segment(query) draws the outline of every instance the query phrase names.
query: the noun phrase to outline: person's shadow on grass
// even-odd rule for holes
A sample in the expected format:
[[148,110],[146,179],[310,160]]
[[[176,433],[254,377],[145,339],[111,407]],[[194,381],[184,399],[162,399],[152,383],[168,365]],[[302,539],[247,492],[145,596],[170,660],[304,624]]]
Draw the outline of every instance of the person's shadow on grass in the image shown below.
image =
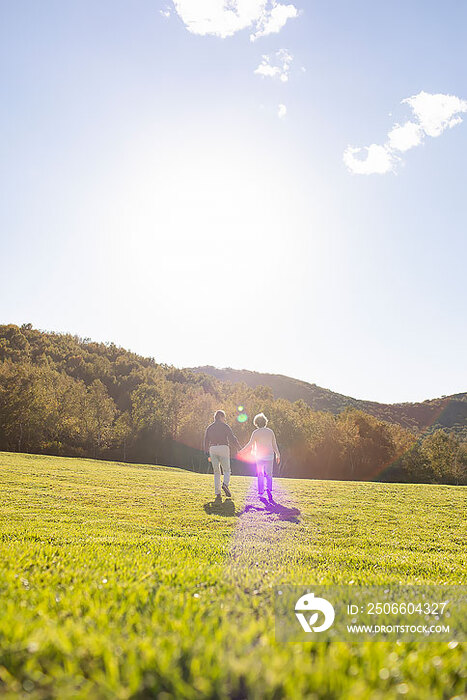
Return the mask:
[[232,499],[227,499],[223,501],[219,500],[210,501],[204,504],[204,508],[205,512],[209,515],[218,515],[226,517],[238,517],[241,513],[236,511],[234,503]]
[[260,506],[250,505],[246,506],[244,512],[248,512],[250,510],[265,512],[278,516],[278,519],[295,523],[299,523],[300,510],[297,508],[290,508],[275,501],[269,501],[265,498],[260,496],[259,499],[263,504],[264,508],[258,507]]

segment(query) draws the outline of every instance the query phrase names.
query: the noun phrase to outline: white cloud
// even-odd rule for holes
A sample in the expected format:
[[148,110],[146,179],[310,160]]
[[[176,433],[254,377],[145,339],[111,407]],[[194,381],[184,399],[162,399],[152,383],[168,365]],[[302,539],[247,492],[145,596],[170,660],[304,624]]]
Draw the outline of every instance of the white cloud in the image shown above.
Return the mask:
[[388,134],[388,144],[391,149],[404,152],[418,145],[422,142],[424,134],[423,130],[420,125],[408,120],[402,125],[396,124]]
[[277,78],[283,82],[287,82],[290,68],[294,57],[285,49],[281,49],[273,55],[263,55],[260,65],[255,69],[254,73],[266,77]]
[[[351,172],[357,174],[384,174],[393,171],[396,163],[397,159],[386,146],[373,144],[368,147],[361,148],[348,146],[345,151],[343,157],[344,162]],[[367,156],[363,159],[355,156],[365,151]]]
[[288,19],[298,15],[298,10],[292,4],[284,5],[274,0],[173,0],[175,10],[189,32],[200,35],[212,35],[224,38],[231,36],[237,32],[247,28],[253,28],[252,40],[262,36],[280,31]]
[[[352,146],[347,147],[343,156],[344,163],[351,172],[357,174],[382,174],[394,171],[396,163],[402,160],[397,154],[406,152],[412,148],[421,144],[426,136],[437,137],[447,129],[461,123],[462,119],[459,115],[467,112],[467,100],[463,100],[455,96],[442,94],[430,94],[423,91],[416,95],[402,100],[402,104],[407,104],[411,107],[415,120],[408,120],[403,125],[397,124],[388,132],[386,144],[382,145],[373,144],[369,147],[359,148]],[[368,154],[364,160],[354,157],[363,150]]]
[[171,9],[168,7],[164,9],[162,9],[159,11],[162,16],[167,19],[171,16]]
[[287,113],[287,109],[286,105],[281,103],[281,104],[278,105],[278,113],[277,111],[278,116],[280,119],[284,119]]
[[426,134],[432,137],[437,137],[446,129],[454,126],[462,122],[462,118],[456,115],[467,112],[467,100],[463,100],[453,95],[437,94],[430,94],[422,91],[417,95],[405,99],[401,103],[408,103],[420,124]]
[[288,19],[295,18],[298,16],[298,10],[293,4],[285,5],[278,3],[273,0],[271,9],[263,14],[260,20],[257,24],[256,31],[250,35],[250,40],[254,41],[260,37],[279,32],[285,25]]

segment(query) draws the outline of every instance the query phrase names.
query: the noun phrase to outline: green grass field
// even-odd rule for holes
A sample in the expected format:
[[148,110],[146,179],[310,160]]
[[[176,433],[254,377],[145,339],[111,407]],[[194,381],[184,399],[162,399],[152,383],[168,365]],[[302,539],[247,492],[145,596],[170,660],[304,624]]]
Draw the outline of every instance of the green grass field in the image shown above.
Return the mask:
[[300,510],[299,516],[288,518],[261,510],[243,511],[252,479],[233,477],[234,502],[226,501],[221,513],[212,508],[213,477],[164,467],[0,453],[0,520],[1,542],[0,573],[0,694],[7,698],[160,698],[302,698],[351,699],[408,698],[419,700],[439,698],[466,698],[466,646],[457,643],[393,644],[387,642],[276,644],[274,638],[274,586],[280,583],[467,583],[465,521],[467,490],[461,487],[294,480],[277,480],[277,501]]

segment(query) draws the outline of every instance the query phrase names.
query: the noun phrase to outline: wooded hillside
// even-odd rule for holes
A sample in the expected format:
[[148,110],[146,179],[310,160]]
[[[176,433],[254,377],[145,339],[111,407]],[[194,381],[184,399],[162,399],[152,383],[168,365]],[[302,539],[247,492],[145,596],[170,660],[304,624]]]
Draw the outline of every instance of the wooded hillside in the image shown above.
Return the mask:
[[209,365],[192,369],[193,371],[211,375],[221,380],[235,383],[243,382],[252,387],[263,385],[269,386],[273,391],[274,398],[284,398],[292,402],[302,399],[314,410],[330,412],[336,414],[352,408],[361,410],[382,420],[398,424],[405,428],[419,432],[432,432],[440,428],[448,429],[467,439],[467,392],[428,400],[421,402],[412,402],[388,404],[358,399],[340,394],[308,382],[277,374],[270,374],[227,368],[218,369]]
[[[208,463],[200,448],[205,428],[217,408],[223,408],[241,443],[246,444],[252,429],[251,419],[258,411],[265,411],[277,436],[283,458],[281,475],[311,478],[370,479],[459,483],[467,483],[467,449],[459,437],[441,430],[421,436],[396,424],[381,420],[360,410],[349,408],[337,414],[314,410],[302,400],[291,402],[283,398],[275,398],[270,387],[227,382],[206,374],[164,365],[111,344],[97,343],[71,335],[40,332],[27,324],[21,327],[10,325],[0,326],[0,450],[76,456],[104,457],[118,460],[189,467],[198,470],[208,470]],[[233,469],[245,472],[250,468],[237,462]],[[245,422],[238,422],[241,413],[249,417]]]

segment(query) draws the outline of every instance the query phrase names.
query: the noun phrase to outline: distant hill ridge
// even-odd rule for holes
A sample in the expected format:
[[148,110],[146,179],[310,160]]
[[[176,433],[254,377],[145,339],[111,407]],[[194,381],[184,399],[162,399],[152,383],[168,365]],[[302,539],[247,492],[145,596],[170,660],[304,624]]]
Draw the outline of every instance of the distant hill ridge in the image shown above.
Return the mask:
[[269,386],[272,390],[275,398],[283,398],[293,402],[301,399],[314,410],[331,412],[337,414],[348,408],[360,409],[378,418],[413,430],[422,431],[432,428],[444,427],[465,435],[467,431],[467,392],[420,402],[387,404],[352,398],[301,380],[278,374],[261,373],[247,370],[238,370],[230,368],[218,368],[208,365],[189,369],[195,372],[207,374],[220,380],[235,383],[244,383],[250,387]]

